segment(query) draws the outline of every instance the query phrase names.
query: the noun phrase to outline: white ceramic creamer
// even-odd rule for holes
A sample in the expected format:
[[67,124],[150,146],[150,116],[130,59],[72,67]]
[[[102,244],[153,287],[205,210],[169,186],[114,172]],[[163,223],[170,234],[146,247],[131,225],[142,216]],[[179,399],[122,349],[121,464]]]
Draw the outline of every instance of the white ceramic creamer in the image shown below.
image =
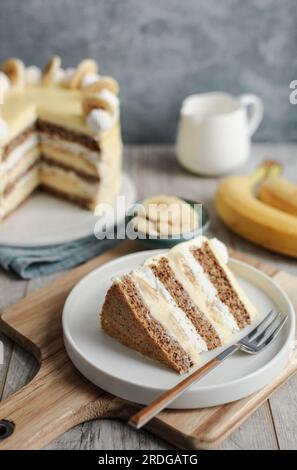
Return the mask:
[[178,129],[176,149],[179,162],[187,169],[195,173],[203,175],[219,175],[234,169],[245,163],[249,157],[251,137],[260,124],[263,116],[263,105],[260,98],[251,94],[243,95],[236,97],[220,92],[191,95],[185,99],[182,105]]

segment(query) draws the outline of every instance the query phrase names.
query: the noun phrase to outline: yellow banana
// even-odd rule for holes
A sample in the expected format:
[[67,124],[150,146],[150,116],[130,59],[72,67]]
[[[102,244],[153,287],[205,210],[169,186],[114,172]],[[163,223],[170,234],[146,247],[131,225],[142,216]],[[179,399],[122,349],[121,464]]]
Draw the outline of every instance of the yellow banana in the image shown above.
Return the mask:
[[259,200],[256,196],[255,186],[267,177],[274,167],[269,168],[267,164],[259,167],[255,173],[249,176],[232,176],[225,179],[220,183],[215,199],[216,210],[219,216],[231,230],[245,238],[257,244],[276,252],[282,253],[293,257],[297,257],[297,217],[270,206]]
[[269,205],[293,215],[297,217],[297,185],[282,177],[278,175],[272,175],[265,180],[261,186],[259,194],[259,198],[264,202]]

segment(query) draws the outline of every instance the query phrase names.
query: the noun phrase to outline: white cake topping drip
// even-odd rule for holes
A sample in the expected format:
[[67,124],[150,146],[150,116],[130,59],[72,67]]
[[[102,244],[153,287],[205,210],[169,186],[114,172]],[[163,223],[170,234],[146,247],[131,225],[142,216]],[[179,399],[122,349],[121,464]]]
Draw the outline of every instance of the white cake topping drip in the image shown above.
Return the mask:
[[181,247],[180,251],[185,260],[187,264],[190,268],[193,274],[205,295],[209,303],[221,316],[223,322],[229,325],[232,329],[232,331],[239,331],[239,328],[234,318],[229,309],[219,298],[218,293],[216,289],[209,279],[207,275],[204,271],[200,263],[196,259],[193,255],[188,247]]
[[[169,334],[180,343],[183,348],[191,357],[194,362],[197,362],[200,353],[207,350],[207,346],[205,342],[198,333],[192,323],[183,310],[179,308],[175,301],[163,284],[154,274],[151,268],[147,266],[143,266],[132,272],[133,279],[139,277],[161,296],[165,301],[170,309],[171,321],[163,323],[163,326],[167,329]],[[179,337],[176,336],[170,327],[170,323],[174,320],[179,327],[180,333]],[[157,315],[156,319],[162,322],[160,312],[152,312],[153,315]]]

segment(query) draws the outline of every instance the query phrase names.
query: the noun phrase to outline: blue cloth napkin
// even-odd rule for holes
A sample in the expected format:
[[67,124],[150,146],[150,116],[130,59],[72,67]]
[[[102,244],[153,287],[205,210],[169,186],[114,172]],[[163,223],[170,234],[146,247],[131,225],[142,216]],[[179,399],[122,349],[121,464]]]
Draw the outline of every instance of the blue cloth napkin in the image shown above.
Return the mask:
[[13,272],[23,279],[31,279],[40,276],[68,269],[83,263],[115,246],[120,241],[107,239],[99,240],[92,235],[82,239],[66,243],[57,245],[37,247],[18,247],[0,246],[0,265],[5,271]]

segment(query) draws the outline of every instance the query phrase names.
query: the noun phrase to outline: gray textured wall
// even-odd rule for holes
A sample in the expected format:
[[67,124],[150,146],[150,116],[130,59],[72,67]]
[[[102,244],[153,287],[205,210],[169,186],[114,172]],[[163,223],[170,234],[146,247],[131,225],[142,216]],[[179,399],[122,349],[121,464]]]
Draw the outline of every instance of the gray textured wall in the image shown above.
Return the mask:
[[18,56],[28,63],[43,64],[52,53],[61,54],[65,65],[70,66],[86,56],[92,56],[98,60],[103,72],[113,74],[121,83],[122,112],[125,142],[169,142],[174,140],[179,107],[183,98],[190,93],[221,89],[232,93],[255,92],[265,101],[265,119],[255,137],[258,141],[297,141],[297,107],[289,104],[289,82],[297,77],[297,40],[296,33],[297,15],[296,0],[61,0],[0,0],[0,60],[10,56]]

